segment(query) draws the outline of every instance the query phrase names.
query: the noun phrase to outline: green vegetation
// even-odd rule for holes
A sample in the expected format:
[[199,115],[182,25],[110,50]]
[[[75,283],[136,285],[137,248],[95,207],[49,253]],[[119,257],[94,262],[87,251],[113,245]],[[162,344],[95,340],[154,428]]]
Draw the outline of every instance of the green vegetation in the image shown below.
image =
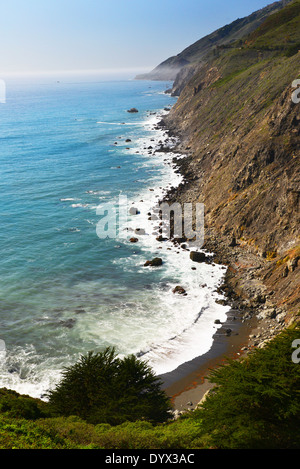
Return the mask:
[[161,383],[147,364],[139,360],[134,355],[118,360],[114,349],[108,348],[97,354],[91,352],[86,356],[81,357],[80,361],[73,366],[65,369],[61,383],[54,390],[49,393],[49,402],[52,412],[58,415],[66,416],[75,415],[92,424],[107,423],[114,425],[127,421],[135,421],[141,419],[149,420],[156,423],[165,421],[169,416],[171,406],[165,393],[160,389]]
[[[223,449],[266,448],[291,449],[300,447],[299,425],[300,421],[300,364],[292,361],[293,341],[300,338],[300,325],[294,325],[283,332],[261,349],[257,349],[244,359],[232,360],[210,372],[209,379],[215,386],[213,391],[198,410],[186,414],[175,421],[170,419],[163,423],[153,423],[153,417],[140,419],[138,414],[129,416],[133,421],[125,421],[117,426],[106,423],[90,423],[91,414],[87,412],[87,419],[75,415],[66,417],[57,416],[58,394],[55,399],[55,412],[51,402],[44,402],[6,390],[0,390],[0,448],[49,449],[193,449],[219,448]],[[94,388],[95,382],[94,371],[97,362],[105,372],[103,360],[107,366],[106,372],[116,360],[112,350],[107,350],[102,354],[91,354],[69,369],[56,392],[60,392],[66,385],[66,378],[80,382],[84,368],[92,373],[86,373],[85,390],[93,390],[87,398],[82,388],[80,399],[86,404],[88,398],[97,416],[102,414],[103,406],[99,400],[99,389]],[[129,357],[123,361],[128,364],[123,376],[126,381],[129,395],[127,397],[125,382],[123,386],[124,400],[120,402],[120,410],[114,405],[114,412],[124,420],[124,402],[130,402],[133,394],[133,382],[140,382],[140,372],[143,368],[138,360]],[[75,387],[72,399],[75,403],[79,397]],[[108,397],[105,403],[111,408]],[[150,372],[150,382],[154,378]],[[146,375],[150,371],[146,366]],[[103,390],[103,382],[99,383]],[[65,409],[66,402],[61,407]],[[96,401],[100,407],[96,408]],[[74,403],[74,410],[78,408]]]
[[[300,0],[296,0],[288,5],[282,10],[269,16],[258,28],[242,41],[237,41],[230,46],[230,50],[219,51],[219,57],[213,59],[213,65],[217,67],[222,73],[222,77],[213,85],[213,88],[219,88],[237,78],[245,72],[253,67],[253,73],[255,73],[255,65],[260,68],[265,67],[266,76],[263,77],[266,82],[269,74],[276,65],[288,67],[286,66],[283,58],[280,63],[280,57],[292,57],[297,54],[300,49]],[[281,76],[277,78],[277,83],[280,83],[280,89],[282,89],[282,82]],[[285,71],[289,73],[289,80],[291,80],[293,75],[287,70]],[[268,85],[274,87],[271,81]]]
[[210,376],[210,380],[217,385],[215,395],[209,396],[199,411],[195,412],[193,419],[201,420],[202,430],[207,434],[212,445],[221,448],[295,448],[300,446],[300,437],[297,430],[300,422],[300,364],[293,363],[292,356],[292,342],[299,337],[299,328],[284,331],[267,346],[257,350],[249,359],[238,361],[230,361],[225,365],[213,371]]
[[300,41],[299,21],[300,15],[300,0],[296,0],[288,5],[282,10],[269,16],[266,21],[249,36],[246,43],[249,47],[254,47],[260,49],[285,51],[289,53],[299,45]]

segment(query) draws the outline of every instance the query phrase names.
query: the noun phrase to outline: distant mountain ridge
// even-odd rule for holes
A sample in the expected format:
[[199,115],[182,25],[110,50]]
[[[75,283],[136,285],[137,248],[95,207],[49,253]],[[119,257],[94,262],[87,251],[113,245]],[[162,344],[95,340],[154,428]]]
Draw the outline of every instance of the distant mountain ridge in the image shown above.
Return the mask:
[[136,79],[143,80],[173,81],[181,70],[185,67],[194,66],[202,62],[210,54],[214,48],[222,48],[241,39],[255,31],[266,19],[269,15],[284,8],[292,0],[283,0],[273,3],[259,10],[244,18],[238,19],[231,23],[200,39],[190,46],[185,49],[177,55],[169,58],[158,65],[155,69],[148,73],[136,76]]

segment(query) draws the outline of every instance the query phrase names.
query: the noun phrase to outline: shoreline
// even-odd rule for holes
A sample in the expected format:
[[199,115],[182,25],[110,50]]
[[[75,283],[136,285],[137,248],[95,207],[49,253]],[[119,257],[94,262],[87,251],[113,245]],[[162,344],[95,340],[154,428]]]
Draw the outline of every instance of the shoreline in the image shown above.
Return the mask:
[[[218,289],[225,297],[224,304],[230,307],[226,320],[214,335],[212,346],[208,352],[187,362],[183,363],[177,368],[171,372],[159,375],[162,382],[162,387],[170,398],[172,403],[175,417],[186,412],[193,411],[213,386],[207,378],[211,370],[223,365],[227,359],[238,359],[244,357],[253,350],[261,347],[294,321],[283,308],[279,308],[272,300],[272,292],[268,292],[262,280],[262,273],[266,267],[266,261],[250,251],[247,247],[209,228],[206,232],[204,245],[201,249],[213,254],[213,262],[227,267],[223,285]],[[163,119],[158,125],[171,137],[176,137],[179,141],[177,147],[169,150],[186,158],[173,158],[174,170],[181,174],[184,182],[177,188],[172,188],[167,191],[164,201],[171,203],[177,202],[178,193],[180,198],[181,192],[184,186],[189,184],[189,172],[188,167],[192,154],[181,147],[180,137],[167,127]],[[255,279],[252,273],[256,270]]]

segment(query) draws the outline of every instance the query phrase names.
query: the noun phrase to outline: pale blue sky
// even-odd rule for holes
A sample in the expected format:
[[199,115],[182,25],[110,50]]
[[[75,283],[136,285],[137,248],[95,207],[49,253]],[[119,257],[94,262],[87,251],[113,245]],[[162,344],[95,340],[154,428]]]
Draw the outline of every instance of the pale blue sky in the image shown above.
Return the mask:
[[273,0],[115,0],[10,0],[2,3],[0,18],[0,75],[10,72],[28,72],[78,70],[123,69],[127,68],[149,70],[170,56],[175,55],[194,42],[214,30],[269,4]]

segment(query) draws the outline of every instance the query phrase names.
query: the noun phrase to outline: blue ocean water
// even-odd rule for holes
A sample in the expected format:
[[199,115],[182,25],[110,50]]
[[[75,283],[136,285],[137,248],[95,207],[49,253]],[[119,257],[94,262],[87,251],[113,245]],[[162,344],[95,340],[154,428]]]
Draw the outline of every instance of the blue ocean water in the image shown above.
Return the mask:
[[[166,106],[172,106],[176,100],[163,92],[171,83],[127,80],[121,81],[39,81],[32,83],[13,83],[7,87],[6,104],[0,105],[0,214],[1,220],[0,243],[0,339],[5,342],[6,350],[0,354],[0,385],[39,397],[59,380],[62,368],[74,362],[81,354],[91,350],[100,350],[109,345],[115,346],[119,354],[142,353],[157,373],[170,371],[185,361],[206,352],[211,346],[215,329],[214,320],[226,318],[227,309],[214,301],[219,297],[215,290],[225,273],[222,266],[207,265],[191,270],[188,252],[180,252],[166,242],[162,247],[150,233],[134,245],[126,239],[99,239],[95,230],[99,219],[97,207],[115,200],[121,194],[127,196],[130,205],[139,206],[142,215],[130,218],[132,232],[146,223],[149,206],[169,187],[182,181],[172,166],[172,154],[153,153],[148,147],[157,147],[167,136],[155,127]],[[158,256],[164,256],[164,265],[158,269],[144,269],[145,260]],[[188,291],[187,297],[175,296],[171,291],[180,282]],[[131,107],[138,108],[138,113],[127,113]]]

